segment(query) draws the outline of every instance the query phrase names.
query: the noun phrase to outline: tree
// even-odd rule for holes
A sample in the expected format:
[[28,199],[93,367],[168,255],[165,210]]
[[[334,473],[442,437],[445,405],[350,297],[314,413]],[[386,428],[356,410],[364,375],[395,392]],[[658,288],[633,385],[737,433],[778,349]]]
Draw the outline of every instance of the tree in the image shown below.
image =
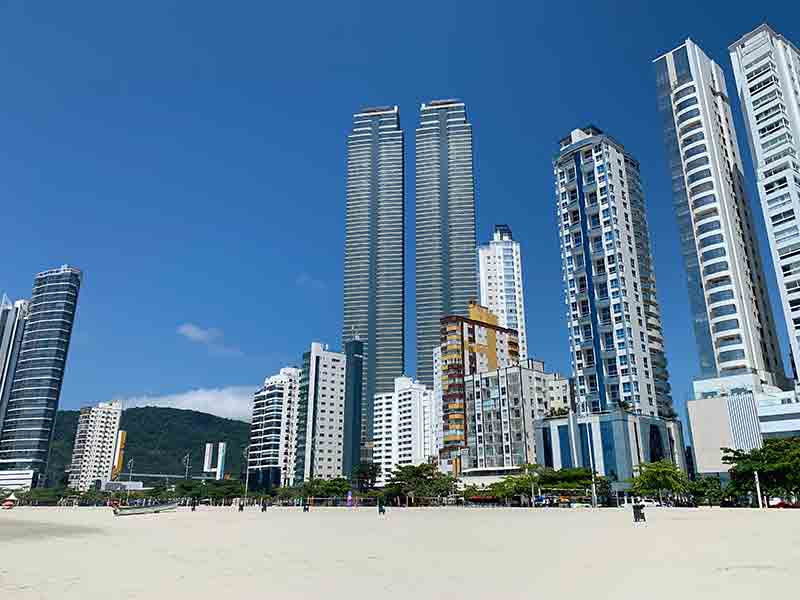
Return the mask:
[[377,463],[367,462],[362,462],[357,465],[352,474],[352,478],[356,484],[358,490],[362,492],[366,492],[375,488],[376,481],[380,472],[380,467]]
[[689,482],[688,490],[696,504],[707,504],[710,506],[721,502],[726,496],[725,490],[723,490],[720,479],[715,476],[701,477],[693,481]]
[[640,496],[645,495],[658,494],[660,500],[665,492],[672,495],[685,493],[689,488],[687,476],[680,468],[667,459],[658,462],[648,463],[641,463],[638,468],[638,473],[632,481],[632,492]]
[[730,492],[735,495],[743,495],[755,492],[755,472],[758,472],[761,492],[768,497],[778,496],[785,497],[800,495],[800,438],[765,439],[763,447],[749,451],[723,448],[723,462],[731,466],[729,472],[731,479]]
[[457,481],[455,477],[439,472],[435,465],[427,463],[419,465],[406,465],[398,467],[391,473],[390,478],[384,489],[385,496],[389,498],[398,498],[407,500],[412,498],[435,497],[439,498],[448,496],[454,493],[455,487]]

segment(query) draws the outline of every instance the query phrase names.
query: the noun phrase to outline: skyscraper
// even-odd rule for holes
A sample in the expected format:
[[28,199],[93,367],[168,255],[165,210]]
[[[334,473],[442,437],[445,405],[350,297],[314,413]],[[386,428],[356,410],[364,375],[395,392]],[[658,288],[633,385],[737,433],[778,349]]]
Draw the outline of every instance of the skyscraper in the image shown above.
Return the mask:
[[247,456],[251,485],[268,488],[293,485],[294,475],[297,423],[297,410],[299,391],[300,369],[285,367],[277,374],[265,379],[263,387],[254,394],[249,451]]
[[42,484],[46,470],[55,417],[59,401],[82,275],[81,270],[65,265],[59,268],[39,273],[35,278],[29,312],[26,317],[12,382],[0,433],[0,476],[11,478],[11,472],[17,472],[22,486]]
[[97,481],[106,482],[111,480],[119,440],[118,436],[123,404],[116,402],[102,402],[95,406],[82,408],[80,412],[69,470],[69,487],[79,491],[89,490]]
[[469,302],[478,299],[475,221],[475,203],[472,142],[472,127],[468,121],[464,103],[456,100],[440,100],[421,105],[419,126],[416,131],[416,313],[417,379],[429,389],[433,386],[432,350],[439,343],[440,319],[446,315],[467,315]]
[[361,437],[362,445],[372,438],[372,400],[375,393],[388,393],[394,389],[394,379],[404,373],[404,139],[400,125],[398,107],[365,108],[354,115],[352,129],[347,142],[347,202],[344,283],[344,312],[342,338],[343,346],[350,340],[358,339],[364,343],[364,359],[362,379]]
[[555,161],[556,209],[558,216],[570,345],[577,409],[582,414],[629,408],[647,415],[673,415],[665,354],[661,320],[638,162],[617,142],[594,126],[574,130],[561,141],[561,149]]
[[9,398],[20,345],[29,308],[29,301],[21,300],[11,303],[4,294],[0,300],[0,432],[3,428],[3,423]]
[[704,378],[752,373],[767,383],[783,382],[784,377],[782,363],[750,206],[745,195],[741,160],[723,71],[688,38],[683,44],[655,61],[659,109],[662,115],[672,177],[673,203],[679,226],[700,365],[700,376]]
[[522,274],[520,244],[513,239],[511,229],[506,225],[496,225],[492,241],[478,248],[480,287],[480,302],[498,317],[498,324],[504,327],[516,330],[518,334],[520,359],[527,359],[527,337],[526,332],[524,294]]
[[800,356],[800,220],[800,101],[800,49],[765,24],[739,39],[729,48],[741,106],[743,110],[762,209],[767,228],[770,247],[795,370],[794,377],[798,379],[797,366]]

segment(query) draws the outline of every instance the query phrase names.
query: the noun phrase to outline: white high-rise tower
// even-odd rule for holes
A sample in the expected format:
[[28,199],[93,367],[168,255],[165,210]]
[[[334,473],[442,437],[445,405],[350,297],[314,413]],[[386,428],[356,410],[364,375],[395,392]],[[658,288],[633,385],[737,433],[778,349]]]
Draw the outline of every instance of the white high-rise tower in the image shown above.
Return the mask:
[[795,363],[800,359],[800,212],[800,91],[800,49],[765,24],[742,37],[729,48],[741,106],[744,114],[760,199],[768,234],[792,356]]
[[493,239],[487,244],[478,248],[481,305],[485,306],[498,317],[498,325],[518,331],[520,361],[527,359],[527,340],[525,320],[525,310],[521,260],[520,244],[513,239],[511,229],[506,225],[495,225]]

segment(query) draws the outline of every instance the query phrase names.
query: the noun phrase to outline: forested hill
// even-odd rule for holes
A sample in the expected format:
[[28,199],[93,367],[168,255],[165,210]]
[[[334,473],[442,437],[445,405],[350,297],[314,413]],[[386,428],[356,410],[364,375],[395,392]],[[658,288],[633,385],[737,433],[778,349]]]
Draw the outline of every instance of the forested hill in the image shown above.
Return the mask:
[[[205,442],[227,442],[226,472],[238,478],[243,462],[243,451],[248,442],[249,423],[228,419],[196,411],[156,407],[124,409],[121,428],[127,432],[127,441],[125,451],[125,463],[132,458],[135,473],[155,473],[182,474],[185,470],[182,461],[187,452],[191,452],[191,474],[198,475],[202,473]],[[48,480],[52,486],[64,482],[64,470],[71,458],[79,411],[58,411],[48,470]]]

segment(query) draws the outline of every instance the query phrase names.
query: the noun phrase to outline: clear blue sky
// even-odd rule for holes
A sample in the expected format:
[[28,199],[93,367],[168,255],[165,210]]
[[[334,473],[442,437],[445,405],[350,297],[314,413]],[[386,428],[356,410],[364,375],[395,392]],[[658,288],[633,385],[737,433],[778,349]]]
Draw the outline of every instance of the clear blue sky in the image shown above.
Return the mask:
[[[591,2],[563,1],[552,3],[425,2],[245,3],[52,3],[0,2],[0,207],[0,288],[14,298],[28,296],[34,272],[68,262],[86,270],[61,405],[68,409],[116,397],[162,396],[192,406],[184,393],[192,389],[219,390],[196,402],[238,403],[281,365],[294,363],[313,338],[339,346],[345,202],[345,142],[352,112],[365,105],[398,104],[406,133],[407,197],[407,368],[413,370],[414,131],[420,102],[450,96],[465,100],[474,131],[479,241],[487,239],[494,223],[509,223],[523,247],[529,347],[553,368],[568,372],[569,360],[554,209],[551,161],[561,136],[591,121],[621,141],[641,161],[675,399],[684,402],[697,364],[650,60],[691,37],[723,66],[735,96],[727,45],[766,19],[788,38],[800,43],[800,4]],[[752,170],[738,107],[734,99],[738,130],[752,195]]]

